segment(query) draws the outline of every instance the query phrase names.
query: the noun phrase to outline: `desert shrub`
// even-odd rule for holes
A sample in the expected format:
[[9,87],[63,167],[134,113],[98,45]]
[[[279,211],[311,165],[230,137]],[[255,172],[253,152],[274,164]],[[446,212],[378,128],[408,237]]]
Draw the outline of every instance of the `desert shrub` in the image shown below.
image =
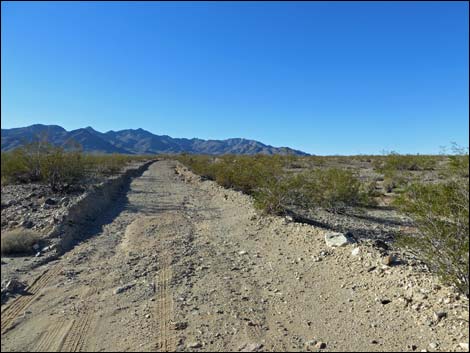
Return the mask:
[[376,169],[382,173],[391,170],[395,170],[402,171],[407,170],[411,171],[422,170],[431,170],[435,169],[439,156],[423,155],[402,155],[395,152],[391,152],[382,158],[374,160],[373,164]]
[[85,178],[85,166],[81,151],[65,152],[63,148],[51,146],[42,157],[41,168],[41,174],[44,180],[50,187],[54,191],[62,191],[81,184]]
[[334,212],[339,211],[345,207],[350,206],[368,205],[373,204],[369,191],[365,190],[363,183],[360,180],[352,171],[336,168],[322,170],[321,169],[309,171],[303,174],[303,193],[305,196],[305,200],[304,204],[310,207],[322,207]]
[[2,153],[1,170],[1,174],[2,184],[15,183],[41,182],[49,185],[53,191],[64,191],[77,186],[83,185],[88,181],[90,177],[103,176],[108,176],[119,173],[127,164],[133,161],[142,161],[154,158],[153,156],[143,156],[112,154],[113,155],[93,155],[83,153],[80,146],[71,142],[63,147],[58,147],[43,141],[37,141],[25,145],[10,152]]
[[246,193],[251,194],[264,184],[273,182],[277,176],[281,175],[283,171],[283,164],[282,159],[275,156],[265,156],[260,155],[256,156],[223,156],[220,160],[213,163],[212,167],[215,180],[221,185],[228,188],[232,188]]
[[454,155],[449,156],[449,163],[447,172],[447,176],[448,174],[461,177],[469,177],[469,156],[468,147],[467,150],[454,144],[453,149]]
[[16,182],[20,181],[25,182],[29,181],[29,177],[28,168],[23,158],[21,150],[17,150],[10,152],[1,152],[1,180],[2,184],[7,184]]
[[257,189],[254,195],[254,203],[255,207],[268,214],[283,215],[288,208],[294,205],[298,205],[302,203],[303,197],[302,193],[303,181],[304,179],[302,175],[299,174],[295,175],[285,175],[270,180]]
[[407,186],[411,177],[410,175],[403,171],[389,169],[384,172],[383,186],[386,192],[400,191]]
[[320,207],[334,212],[338,212],[349,206],[367,206],[375,204],[373,197],[373,193],[369,185],[361,182],[358,177],[350,171],[336,168],[328,169],[317,169],[293,175],[286,175],[263,185],[255,194],[255,205],[259,208],[268,213],[281,214],[286,210],[294,206],[304,208],[316,208]]
[[285,163],[289,163],[285,156],[270,156],[260,155],[252,156],[226,155],[219,157],[184,155],[180,155],[177,159],[191,169],[195,173],[208,178],[214,180],[219,184],[227,188],[232,188],[250,194],[254,193],[258,188],[267,183],[273,182],[277,176],[282,174]]
[[83,156],[84,164],[88,174],[98,176],[109,176],[117,174],[128,164],[133,161],[143,160],[152,158],[149,156],[136,156],[116,154],[89,154]]
[[468,296],[469,292],[469,178],[461,178],[457,177],[442,183],[434,184],[425,184],[415,183],[410,186],[407,191],[395,200],[395,205],[403,212],[413,219],[418,231],[415,235],[401,235],[398,243],[413,252],[427,264],[431,270],[435,272],[447,283],[455,285],[460,291]]
[[25,254],[30,254],[34,252],[33,245],[38,243],[41,240],[38,234],[30,230],[26,229],[16,229],[14,230],[2,232],[1,237],[1,251],[2,255]]

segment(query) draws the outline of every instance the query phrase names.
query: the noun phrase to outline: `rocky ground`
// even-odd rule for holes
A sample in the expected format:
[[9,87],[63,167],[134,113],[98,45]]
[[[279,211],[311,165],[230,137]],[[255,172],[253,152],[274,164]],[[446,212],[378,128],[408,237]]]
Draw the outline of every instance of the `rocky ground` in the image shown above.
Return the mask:
[[3,231],[20,227],[29,228],[43,232],[60,221],[62,216],[66,213],[67,206],[79,197],[86,190],[75,191],[67,194],[61,193],[53,193],[48,186],[41,184],[25,184],[23,185],[10,185],[2,186],[1,193],[1,230]]
[[[130,188],[88,231],[92,236],[58,259],[30,271],[25,295],[19,295],[2,306],[1,351],[323,351],[468,351],[468,300],[461,297],[404,255],[389,249],[381,227],[398,227],[402,224],[379,222],[372,217],[383,219],[381,214],[366,214],[367,219],[348,216],[340,221],[330,215],[304,215],[315,224],[293,222],[290,218],[260,216],[255,210],[250,197],[221,187],[210,181],[203,181],[173,161],[158,161],[132,183]],[[344,246],[330,247],[324,237],[329,241],[344,241]],[[361,230],[375,226],[379,227],[361,237]]]

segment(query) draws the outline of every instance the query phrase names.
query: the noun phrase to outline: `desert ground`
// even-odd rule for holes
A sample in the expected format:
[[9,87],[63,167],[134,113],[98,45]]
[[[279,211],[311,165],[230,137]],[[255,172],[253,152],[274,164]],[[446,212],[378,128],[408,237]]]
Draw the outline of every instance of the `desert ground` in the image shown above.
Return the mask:
[[[60,256],[23,272],[17,271],[16,277],[27,284],[27,289],[3,302],[1,316],[1,351],[468,351],[468,300],[442,284],[415,261],[398,252],[391,253],[375,235],[386,234],[391,227],[400,227],[405,220],[393,214],[385,224],[377,212],[336,222],[301,223],[287,217],[261,215],[255,210],[251,197],[236,191],[224,189],[213,181],[203,180],[176,161],[160,160],[150,165],[142,175],[135,178],[114,203],[84,230],[84,240]],[[354,229],[355,241],[340,247],[329,247],[324,236],[331,232],[326,223],[338,226],[334,230]],[[2,258],[2,277],[12,275],[8,265],[26,259]]]

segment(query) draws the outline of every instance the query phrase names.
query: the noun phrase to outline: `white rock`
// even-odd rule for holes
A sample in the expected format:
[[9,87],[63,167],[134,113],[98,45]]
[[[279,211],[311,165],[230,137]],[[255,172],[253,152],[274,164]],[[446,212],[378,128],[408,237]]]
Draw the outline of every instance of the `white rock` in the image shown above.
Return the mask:
[[350,241],[344,234],[336,232],[330,232],[325,234],[325,241],[327,246],[332,247],[339,247],[344,246],[350,243]]
[[358,256],[360,253],[360,249],[361,248],[357,247],[355,248],[351,251],[351,255],[354,256]]
[[459,343],[459,347],[466,351],[469,351],[469,343]]

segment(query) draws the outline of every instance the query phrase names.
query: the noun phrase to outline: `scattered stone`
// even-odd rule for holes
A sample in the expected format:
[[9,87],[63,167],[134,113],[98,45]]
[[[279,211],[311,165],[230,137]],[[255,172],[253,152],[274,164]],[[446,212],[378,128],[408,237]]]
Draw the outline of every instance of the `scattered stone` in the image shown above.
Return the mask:
[[433,342],[429,344],[429,347],[432,349],[437,349],[437,348],[439,345],[437,343]]
[[383,305],[387,305],[387,304],[391,303],[391,300],[384,298],[385,299],[380,299],[380,303]]
[[119,294],[126,291],[135,286],[135,284],[127,284],[127,285],[119,287],[114,290],[114,294]]
[[446,317],[447,317],[447,313],[442,311],[438,311],[440,312],[435,312],[433,313],[433,317],[434,321],[438,322],[442,319]]
[[11,279],[13,280],[8,281],[5,286],[5,290],[9,292],[10,293],[16,293],[20,292],[24,290],[26,286],[21,282],[15,279]]
[[464,350],[467,351],[469,351],[469,343],[459,343],[459,347]]
[[173,322],[172,328],[175,330],[183,330],[187,328],[188,327],[188,323],[186,322],[175,322],[174,324]]
[[315,346],[316,349],[325,349],[327,347],[326,343],[322,342],[317,342]]
[[243,255],[247,254],[247,252],[243,250],[238,252],[239,255]]
[[306,350],[310,351],[316,347],[314,346],[318,343],[317,342],[316,340],[308,340],[310,341],[306,341],[304,345],[306,349]]
[[245,345],[239,350],[242,352],[255,352],[259,350],[263,347],[263,344],[255,343],[250,343]]
[[351,242],[344,234],[336,232],[329,232],[325,234],[325,241],[327,246],[332,247],[339,247],[344,246],[351,243]]
[[382,258],[382,264],[388,266],[392,266],[392,265],[395,261],[395,257],[392,255],[388,255]]
[[50,205],[54,205],[58,202],[55,199],[51,198],[47,198],[44,202],[44,204]]
[[361,248],[357,247],[355,248],[351,251],[351,255],[354,256],[358,256],[360,253],[360,249]]
[[34,224],[31,220],[27,220],[27,219],[23,221],[20,225],[25,228],[31,228],[35,225]]
[[189,348],[195,349],[196,348],[201,348],[202,346],[203,345],[199,342],[191,342],[186,346]]

